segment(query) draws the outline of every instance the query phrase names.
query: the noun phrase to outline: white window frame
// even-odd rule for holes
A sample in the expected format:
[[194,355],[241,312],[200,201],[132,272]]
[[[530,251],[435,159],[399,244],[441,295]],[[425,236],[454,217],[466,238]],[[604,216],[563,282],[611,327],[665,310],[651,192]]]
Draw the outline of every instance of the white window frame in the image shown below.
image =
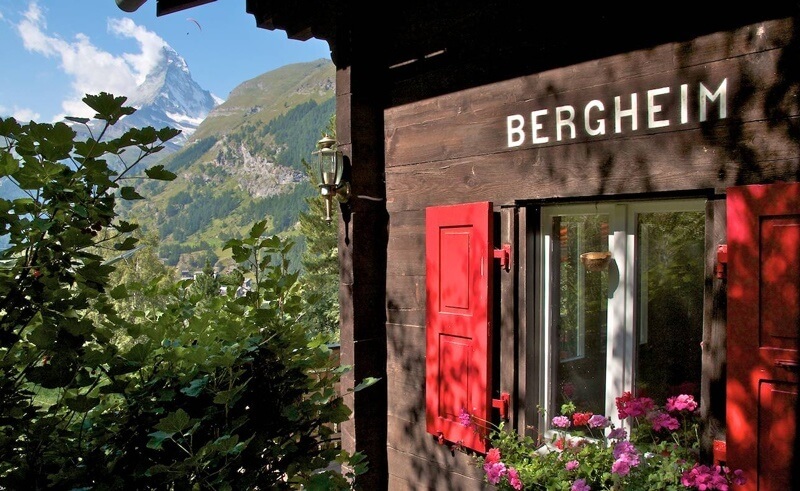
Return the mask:
[[[594,214],[607,214],[609,218],[609,251],[613,254],[609,270],[605,415],[613,419],[616,415],[615,398],[627,391],[633,391],[636,344],[646,338],[648,326],[644,325],[639,329],[640,339],[635,339],[636,325],[642,312],[637,304],[636,277],[637,266],[636,262],[637,242],[636,231],[639,215],[643,213],[660,212],[705,211],[705,199],[669,199],[656,201],[636,201],[605,203],[550,205],[541,207],[539,234],[537,238],[541,251],[535,259],[536,267],[541,272],[536,287],[536,320],[541,328],[540,332],[542,337],[535,367],[539,372],[540,395],[536,404],[549,409],[555,399],[554,375],[558,354],[552,347],[557,340],[551,324],[551,298],[549,280],[552,248],[559,246],[558,240],[552,237],[552,219],[556,216]],[[549,415],[542,421],[545,430],[549,430],[550,419],[555,415]]]

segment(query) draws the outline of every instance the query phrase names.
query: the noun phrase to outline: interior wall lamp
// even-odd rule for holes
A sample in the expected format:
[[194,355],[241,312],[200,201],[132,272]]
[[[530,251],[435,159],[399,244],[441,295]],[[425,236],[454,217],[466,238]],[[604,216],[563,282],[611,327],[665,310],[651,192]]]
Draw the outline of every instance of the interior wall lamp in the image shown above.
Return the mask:
[[326,134],[317,144],[318,150],[312,153],[317,156],[320,194],[326,200],[326,214],[325,218],[328,222],[332,221],[331,213],[332,201],[335,196],[340,203],[345,203],[349,200],[351,188],[349,182],[343,181],[344,161],[342,152],[338,150],[338,146],[337,141]]

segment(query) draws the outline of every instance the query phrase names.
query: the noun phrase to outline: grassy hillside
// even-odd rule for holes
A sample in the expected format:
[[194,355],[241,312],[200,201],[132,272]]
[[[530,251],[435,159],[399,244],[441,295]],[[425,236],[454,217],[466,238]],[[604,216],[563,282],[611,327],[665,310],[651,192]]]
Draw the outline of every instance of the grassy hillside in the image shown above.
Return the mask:
[[[245,82],[235,89],[228,100],[213,111],[183,148],[159,162],[179,177],[170,182],[148,182],[140,191],[147,199],[128,204],[122,214],[141,224],[144,231],[158,235],[161,244],[159,254],[170,265],[189,270],[200,270],[208,258],[214,265],[219,258],[227,259],[229,254],[221,249],[229,238],[243,236],[254,222],[268,218],[273,227],[271,232],[294,235],[299,213],[307,208],[306,198],[315,194],[303,171],[303,160],[310,160],[311,154],[334,114],[334,68],[329,59],[285,66]],[[298,258],[302,250],[302,237],[296,237],[300,245],[294,249]]]
[[312,62],[291,64],[266,73],[242,83],[231,92],[225,103],[214,109],[193,135],[192,140],[202,139],[211,136],[219,137],[227,134],[244,124],[257,122],[266,123],[285,113],[290,109],[311,100],[322,102],[332,98],[335,85],[335,68],[331,60],[322,59]]

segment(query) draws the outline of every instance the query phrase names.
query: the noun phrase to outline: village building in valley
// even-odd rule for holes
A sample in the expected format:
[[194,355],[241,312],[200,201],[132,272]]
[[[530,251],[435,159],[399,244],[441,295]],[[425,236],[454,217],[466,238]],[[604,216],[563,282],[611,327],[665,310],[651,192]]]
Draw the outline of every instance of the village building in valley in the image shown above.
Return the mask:
[[[800,310],[800,10],[795,2],[716,3],[679,1],[661,5],[506,1],[410,1],[397,3],[246,1],[256,27],[284,31],[290,38],[327,40],[336,69],[336,138],[351,196],[338,204],[342,363],[352,365],[344,386],[372,376],[381,381],[346,398],[354,416],[341,429],[343,448],[368,455],[370,470],[359,481],[365,490],[474,490],[490,488],[472,455],[488,451],[486,434],[463,426],[463,412],[523,434],[536,435],[552,430],[549,415],[569,400],[596,414],[616,414],[615,398],[628,391],[658,400],[689,393],[700,403],[703,458],[745,471],[746,483],[733,489],[774,491],[800,488],[792,469],[800,468],[797,435]],[[191,8],[209,1],[156,0],[159,16]]]

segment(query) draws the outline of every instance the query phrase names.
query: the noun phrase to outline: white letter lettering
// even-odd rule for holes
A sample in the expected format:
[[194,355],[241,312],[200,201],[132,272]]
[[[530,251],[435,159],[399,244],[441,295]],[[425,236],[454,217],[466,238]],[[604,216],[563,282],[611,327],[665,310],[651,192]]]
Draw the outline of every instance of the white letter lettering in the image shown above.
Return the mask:
[[[574,121],[575,111],[572,106],[560,106],[556,108],[556,133],[557,141],[562,141],[562,127],[569,127],[570,139],[575,139],[576,135],[576,131]],[[565,115],[566,113],[566,117],[562,117]]]
[[523,128],[524,128],[524,118],[520,115],[515,115],[507,116],[507,129],[508,147],[513,147],[520,146],[524,142],[525,136]]
[[670,122],[669,119],[663,120],[658,120],[655,118],[656,114],[662,111],[662,106],[659,104],[655,104],[655,98],[660,95],[668,94],[670,91],[669,87],[665,87],[661,88],[648,90],[647,94],[648,100],[648,128],[656,128],[669,126]]
[[638,128],[637,111],[637,94],[633,93],[630,97],[631,101],[631,108],[626,110],[621,110],[621,96],[615,96],[615,133],[621,133],[621,121],[623,117],[631,117],[631,130],[635,132]]
[[680,109],[680,120],[681,124],[686,124],[688,121],[688,84],[681,84]]
[[546,143],[549,141],[549,137],[538,137],[538,131],[542,129],[543,125],[537,121],[538,117],[548,114],[548,110],[544,109],[531,112],[531,124],[532,144],[539,144]]
[[591,100],[584,108],[584,124],[586,132],[589,136],[605,135],[605,119],[598,119],[596,128],[592,128],[590,125],[590,113],[592,109],[596,109],[601,112],[604,111],[604,105],[601,101],[595,100]]
[[726,101],[727,97],[727,78],[722,80],[722,82],[716,91],[712,95],[710,92],[701,82],[699,85],[699,120],[702,122],[706,121],[707,117],[707,113],[706,100],[714,101],[719,99],[719,118],[722,119],[726,118],[727,114],[727,105]]

